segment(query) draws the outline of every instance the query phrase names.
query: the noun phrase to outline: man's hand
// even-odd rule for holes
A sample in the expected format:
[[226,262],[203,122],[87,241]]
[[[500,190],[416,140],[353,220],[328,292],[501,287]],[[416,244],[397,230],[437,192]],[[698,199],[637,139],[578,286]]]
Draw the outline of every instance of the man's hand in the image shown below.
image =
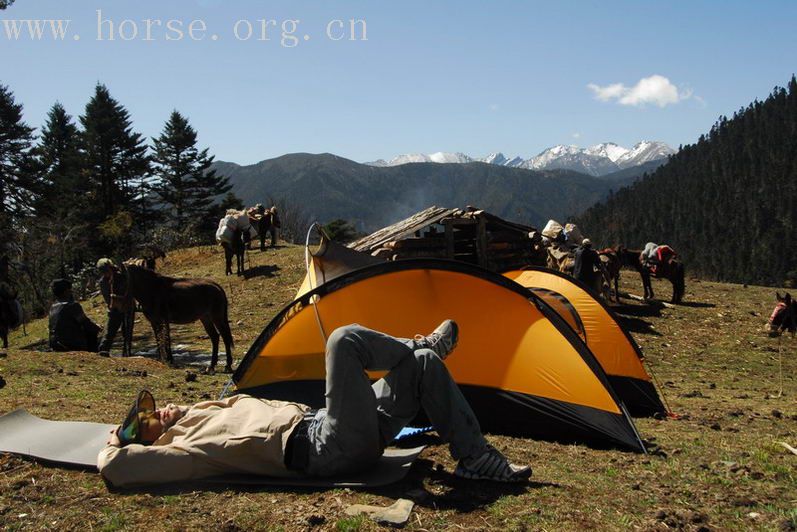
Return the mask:
[[118,437],[118,430],[122,427],[120,426],[111,430],[109,440],[107,441],[108,445],[119,447],[121,447],[121,442]]

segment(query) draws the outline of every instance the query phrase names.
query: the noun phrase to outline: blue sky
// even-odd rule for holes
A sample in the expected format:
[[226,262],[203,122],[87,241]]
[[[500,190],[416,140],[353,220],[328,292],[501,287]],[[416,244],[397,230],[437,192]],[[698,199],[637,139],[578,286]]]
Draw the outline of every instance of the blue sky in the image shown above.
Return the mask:
[[[158,135],[172,108],[185,113],[200,133],[200,142],[221,160],[250,163],[291,152],[332,152],[361,162],[411,152],[460,151],[479,157],[494,151],[529,157],[554,144],[592,144],[609,140],[628,146],[642,139],[662,140],[674,146],[695,141],[722,114],[729,115],[755,98],[764,99],[775,85],[784,85],[797,68],[797,2],[683,1],[547,1],[362,1],[83,0],[19,0],[0,15],[2,19],[71,19],[65,40],[29,38],[26,28],[18,39],[10,39],[0,21],[0,83],[10,86],[25,108],[26,121],[37,127],[44,122],[47,110],[57,99],[74,115],[80,115],[97,82],[102,82],[131,112],[137,130],[147,136]],[[368,40],[331,40],[326,34],[330,21],[366,20]],[[152,23],[151,41],[145,41],[146,19],[182,21],[183,39]],[[298,18],[295,48],[280,45],[280,25]],[[109,41],[108,24],[104,25],[104,40],[97,41],[97,10],[114,25],[115,41]],[[134,20],[139,36],[124,42],[118,33],[123,20]],[[187,35],[190,21],[202,20],[208,30],[195,32],[196,42]],[[247,24],[238,24],[238,39],[232,31],[239,19],[252,23],[253,36],[245,41]],[[278,21],[265,24],[269,41],[260,41],[261,19]],[[333,37],[339,37],[340,25],[332,23]],[[133,23],[126,23],[126,37],[132,36]]]

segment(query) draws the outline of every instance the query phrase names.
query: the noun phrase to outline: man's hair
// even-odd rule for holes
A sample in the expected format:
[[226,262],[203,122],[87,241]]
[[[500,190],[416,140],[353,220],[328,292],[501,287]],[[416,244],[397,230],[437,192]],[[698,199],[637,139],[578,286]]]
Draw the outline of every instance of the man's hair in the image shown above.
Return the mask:
[[65,295],[67,291],[71,289],[71,283],[66,279],[57,279],[52,282],[52,290],[53,294],[57,299]]

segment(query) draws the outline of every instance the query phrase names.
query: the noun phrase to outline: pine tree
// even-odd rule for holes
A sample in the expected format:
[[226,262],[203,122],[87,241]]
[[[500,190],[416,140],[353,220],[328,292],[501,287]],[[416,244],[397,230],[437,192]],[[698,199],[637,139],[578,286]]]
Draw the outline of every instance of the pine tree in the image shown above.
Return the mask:
[[22,117],[23,106],[15,102],[14,96],[8,87],[0,85],[0,241],[7,242],[12,240],[14,226],[23,215],[31,211],[36,194],[40,189],[36,180],[31,151],[34,130],[23,122]]
[[47,120],[42,129],[39,145],[35,149],[42,175],[45,192],[41,198],[39,211],[46,216],[66,222],[72,222],[74,217],[87,203],[86,195],[90,192],[84,169],[85,162],[80,143],[80,133],[72,118],[60,103],[55,103],[48,114]]
[[161,135],[153,141],[154,154],[153,158],[154,174],[160,179],[155,191],[168,209],[168,217],[176,227],[182,227],[188,222],[206,225],[200,222],[212,214],[214,201],[217,197],[230,191],[232,187],[226,177],[217,175],[211,168],[214,158],[208,154],[208,149],[201,150],[197,149],[197,134],[185,117],[175,110],[167,122]]
[[85,152],[89,178],[96,195],[95,200],[101,217],[107,220],[119,211],[127,211],[132,214],[141,214],[145,207],[148,199],[146,179],[150,174],[150,163],[146,153],[148,148],[141,135],[133,131],[129,113],[118,101],[112,98],[108,90],[104,85],[98,84],[94,95],[86,106],[85,114],[79,118],[83,127],[82,138]]
[[85,160],[81,148],[79,131],[72,118],[60,103],[56,103],[50,110],[41,134],[39,145],[34,150],[38,160],[38,166],[42,177],[43,193],[36,206],[41,220],[38,226],[48,231],[50,241],[54,241],[59,253],[61,277],[66,276],[65,268],[67,259],[74,259],[74,268],[80,268],[82,250],[84,237],[87,229],[95,222],[88,217],[90,188],[85,171]]

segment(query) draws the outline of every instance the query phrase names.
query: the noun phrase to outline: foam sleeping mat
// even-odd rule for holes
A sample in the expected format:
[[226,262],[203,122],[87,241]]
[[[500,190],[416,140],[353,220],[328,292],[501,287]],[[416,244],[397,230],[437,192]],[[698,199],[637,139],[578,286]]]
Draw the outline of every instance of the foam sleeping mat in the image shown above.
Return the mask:
[[[0,417],[0,452],[15,454],[34,458],[58,465],[96,469],[96,459],[99,452],[106,444],[110,432],[117,425],[86,422],[71,422],[43,420],[21,409]],[[315,478],[307,477],[289,478],[267,477],[252,475],[226,475],[201,480],[215,484],[325,487],[375,487],[394,483],[404,478],[423,447],[405,448],[388,448],[380,459],[372,468],[359,474],[334,478]]]

